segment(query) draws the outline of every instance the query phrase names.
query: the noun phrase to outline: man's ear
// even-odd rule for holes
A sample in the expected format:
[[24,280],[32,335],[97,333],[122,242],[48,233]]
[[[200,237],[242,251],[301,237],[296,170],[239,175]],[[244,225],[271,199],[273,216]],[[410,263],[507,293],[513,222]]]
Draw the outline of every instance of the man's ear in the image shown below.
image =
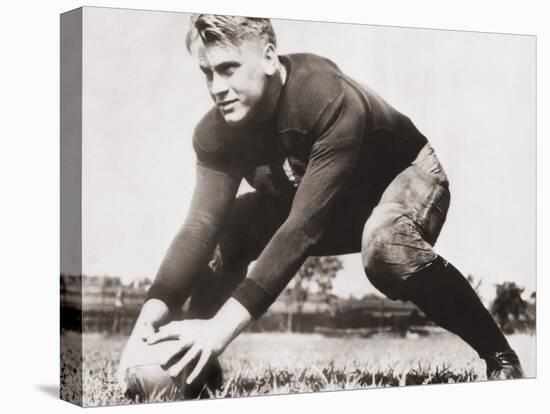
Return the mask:
[[267,43],[264,47],[262,52],[263,56],[264,68],[266,75],[271,76],[274,74],[277,69],[278,59],[276,48],[272,43]]

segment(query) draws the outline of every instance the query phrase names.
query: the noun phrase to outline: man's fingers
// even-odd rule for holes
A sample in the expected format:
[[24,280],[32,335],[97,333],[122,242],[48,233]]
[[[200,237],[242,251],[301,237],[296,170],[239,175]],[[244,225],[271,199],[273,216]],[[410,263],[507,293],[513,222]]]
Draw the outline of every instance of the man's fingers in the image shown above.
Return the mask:
[[164,340],[173,339],[179,339],[179,334],[180,330],[178,324],[174,322],[171,322],[167,324],[159,327],[158,332],[153,332],[147,339],[148,344],[152,345],[153,344]]
[[168,330],[174,331],[175,330],[180,331],[180,332],[185,330],[189,328],[191,321],[192,320],[180,320],[178,321],[173,321],[167,324],[163,325],[159,327],[159,331]]
[[180,355],[188,349],[193,345],[193,340],[191,339],[184,340],[182,337],[174,345],[172,348],[171,346],[165,354],[164,352],[164,358],[160,363],[162,368],[166,370],[175,362],[174,359],[179,355]]
[[156,333],[154,333],[147,338],[147,343],[150,345],[166,340],[175,339],[179,339],[179,333],[171,331],[172,330],[164,330]]
[[189,376],[186,381],[187,384],[191,384],[195,379],[201,373],[208,361],[211,355],[211,353],[212,352],[203,350],[201,354],[200,358],[197,363],[191,374]]
[[174,329],[177,325],[175,321],[173,321],[159,327],[159,331],[164,331],[168,330],[169,331],[174,330]]
[[193,346],[187,351],[183,357],[168,370],[168,374],[173,378],[177,377],[190,362],[197,356],[200,351],[200,348]]

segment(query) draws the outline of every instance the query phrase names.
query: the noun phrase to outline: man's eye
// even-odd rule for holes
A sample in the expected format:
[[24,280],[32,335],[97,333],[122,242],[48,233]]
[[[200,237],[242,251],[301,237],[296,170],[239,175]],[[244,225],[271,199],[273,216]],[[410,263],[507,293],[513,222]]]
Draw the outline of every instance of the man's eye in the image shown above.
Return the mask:
[[223,68],[220,70],[220,74],[223,76],[230,76],[235,72],[236,68],[236,66],[231,65],[233,66],[228,66]]

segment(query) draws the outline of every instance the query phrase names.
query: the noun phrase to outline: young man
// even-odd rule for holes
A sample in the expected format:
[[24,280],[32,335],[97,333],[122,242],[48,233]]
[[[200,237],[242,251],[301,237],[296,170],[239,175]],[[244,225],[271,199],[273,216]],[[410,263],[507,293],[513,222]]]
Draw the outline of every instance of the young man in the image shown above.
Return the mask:
[[[448,179],[431,145],[408,118],[394,109],[373,91],[342,73],[333,62],[312,54],[277,55],[275,35],[269,19],[200,15],[193,16],[186,46],[197,59],[215,105],[197,125],[192,142],[197,156],[196,186],[188,216],[164,258],[121,361],[118,379],[129,392],[147,397],[176,395],[186,384],[220,383],[216,357],[253,320],[260,317],[273,303],[307,257],[361,252],[366,275],[374,286],[391,299],[410,300],[436,323],[465,340],[486,361],[488,379],[523,377],[519,359],[467,281],[453,265],[432,250],[447,215],[450,199]],[[170,322],[172,316],[190,298],[188,320]],[[237,188],[244,177],[256,191],[236,197]],[[155,362],[149,371],[135,371],[142,358]],[[247,267],[254,260],[258,261],[247,276]]]

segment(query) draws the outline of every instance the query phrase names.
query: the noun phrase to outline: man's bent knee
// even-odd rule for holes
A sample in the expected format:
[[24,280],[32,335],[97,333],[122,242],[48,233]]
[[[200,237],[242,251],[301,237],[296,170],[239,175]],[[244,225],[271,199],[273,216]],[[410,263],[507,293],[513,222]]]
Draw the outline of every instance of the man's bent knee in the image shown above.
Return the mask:
[[400,273],[391,264],[390,255],[396,253],[391,251],[391,232],[386,228],[381,228],[375,233],[363,244],[362,253],[362,259],[365,272],[369,280],[373,285],[377,289],[391,299],[403,299],[402,289],[403,281]]
[[362,243],[362,260],[366,275],[375,287],[391,299],[397,299],[406,300],[407,295],[404,283],[408,276],[429,265],[437,256],[430,245],[422,239],[412,220],[400,205],[395,205],[388,203],[377,207],[365,225]]

